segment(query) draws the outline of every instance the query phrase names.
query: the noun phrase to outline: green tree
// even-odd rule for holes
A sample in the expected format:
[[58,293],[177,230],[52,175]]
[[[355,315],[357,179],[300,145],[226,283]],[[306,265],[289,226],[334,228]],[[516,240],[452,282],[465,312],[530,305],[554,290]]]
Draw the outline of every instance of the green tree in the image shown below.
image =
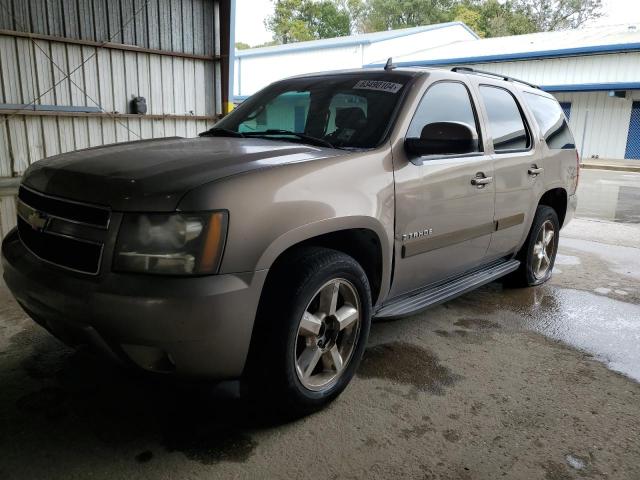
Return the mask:
[[425,25],[456,20],[464,22],[482,37],[494,37],[578,27],[587,21],[602,15],[602,0],[312,0],[274,0],[274,12],[264,23],[273,34],[275,43],[285,43],[342,36],[358,33],[381,31]]
[[512,2],[508,1],[501,3],[497,0],[464,0],[458,4],[455,10],[454,19],[465,22],[468,25],[482,37],[492,37],[524,34],[538,31],[535,24],[521,9]]
[[515,8],[529,19],[534,24],[537,31],[549,31],[576,28],[582,25],[589,20],[602,16],[602,0],[516,0],[515,4]]
[[266,27],[273,33],[274,39],[282,43],[286,43],[324,38],[329,38],[351,34],[351,17],[348,11],[341,3],[334,0],[274,0],[274,14],[269,16],[265,22]]
[[449,21],[452,17],[452,9],[455,5],[455,0],[366,0],[362,25],[363,30],[368,32],[390,30],[431,24]]
[[237,50],[241,50],[250,49],[251,47],[250,45],[244,42],[237,42],[235,43],[235,47]]

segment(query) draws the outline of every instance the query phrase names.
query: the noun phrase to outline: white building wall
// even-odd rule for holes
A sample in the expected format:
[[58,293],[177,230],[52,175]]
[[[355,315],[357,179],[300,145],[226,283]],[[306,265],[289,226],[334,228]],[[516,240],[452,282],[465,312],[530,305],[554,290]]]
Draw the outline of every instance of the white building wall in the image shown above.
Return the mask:
[[[627,141],[633,97],[628,93],[625,99],[609,97],[607,92],[575,92],[573,93],[559,93],[555,95],[560,102],[571,102],[570,126],[574,134],[577,146],[583,158],[588,158],[595,156],[605,159],[623,159]],[[640,92],[637,92],[636,98],[640,98]]]
[[541,85],[566,85],[590,83],[635,82],[640,81],[640,51],[622,54],[609,54],[547,59],[474,64],[464,65],[507,75]]
[[245,97],[253,94],[273,82],[288,77],[309,73],[346,69],[360,68],[367,64],[386,61],[389,57],[397,57],[421,50],[463,41],[475,39],[475,35],[462,25],[454,24],[383,40],[378,40],[371,43],[353,44],[354,37],[348,37],[351,45],[334,44],[312,49],[297,49],[305,43],[296,43],[296,49],[288,49],[285,45],[280,49],[271,47],[265,52],[247,50],[237,52],[235,60],[234,93],[235,97]]
[[385,63],[389,57],[398,57],[402,55],[406,55],[427,48],[433,48],[463,41],[472,40],[476,38],[470,31],[460,25],[454,25],[443,28],[435,29],[373,43],[365,46],[364,57],[364,62],[359,67],[367,64],[376,63]]
[[352,45],[350,46],[311,50],[291,51],[284,54],[278,53],[245,57],[237,57],[235,63],[235,96],[240,97],[249,96],[275,81],[300,74],[334,70],[357,68],[362,67],[363,45]]

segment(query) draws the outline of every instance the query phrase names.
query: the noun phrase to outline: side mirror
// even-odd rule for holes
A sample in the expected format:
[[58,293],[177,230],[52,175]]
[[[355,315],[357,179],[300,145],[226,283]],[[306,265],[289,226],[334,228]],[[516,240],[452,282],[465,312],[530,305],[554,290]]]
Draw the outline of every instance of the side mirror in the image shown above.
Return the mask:
[[425,125],[422,130],[420,138],[405,138],[405,149],[410,156],[419,156],[441,154],[460,154],[471,153],[477,151],[478,143],[477,137],[473,130],[466,124],[461,122],[436,122]]

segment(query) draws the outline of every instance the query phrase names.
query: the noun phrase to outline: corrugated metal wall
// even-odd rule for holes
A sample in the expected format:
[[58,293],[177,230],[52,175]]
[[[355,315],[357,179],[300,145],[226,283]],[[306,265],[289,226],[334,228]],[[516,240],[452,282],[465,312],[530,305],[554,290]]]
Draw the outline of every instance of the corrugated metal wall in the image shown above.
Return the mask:
[[610,54],[517,61],[469,64],[474,68],[486,70],[522,79],[540,85],[566,85],[590,83],[629,82],[636,82],[640,80],[640,53],[635,52],[620,54]]
[[640,100],[640,91],[627,92],[627,98],[609,97],[608,92],[560,93],[555,95],[559,101],[571,103],[570,127],[574,133],[576,144],[581,153],[583,158],[588,158],[595,156],[604,159],[624,159],[630,121],[632,104],[634,100]]
[[[32,163],[42,158],[69,151],[117,142],[176,135],[190,137],[207,128],[223,111],[223,99],[229,81],[223,78],[225,42],[221,35],[228,17],[221,16],[221,9],[229,9],[229,0],[0,0],[0,177],[17,177]],[[3,196],[0,200],[0,235],[13,223],[12,200]],[[137,95],[147,99],[148,113],[144,116],[130,114],[129,101]]]

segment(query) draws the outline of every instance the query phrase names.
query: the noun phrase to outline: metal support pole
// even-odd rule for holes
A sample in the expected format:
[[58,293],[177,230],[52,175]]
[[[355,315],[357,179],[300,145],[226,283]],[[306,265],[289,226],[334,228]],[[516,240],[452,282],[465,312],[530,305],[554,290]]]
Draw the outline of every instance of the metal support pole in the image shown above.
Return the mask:
[[587,132],[588,123],[589,117],[589,110],[586,110],[585,115],[584,123],[583,127],[581,143],[580,154],[581,159],[584,159],[584,153],[585,143]]

